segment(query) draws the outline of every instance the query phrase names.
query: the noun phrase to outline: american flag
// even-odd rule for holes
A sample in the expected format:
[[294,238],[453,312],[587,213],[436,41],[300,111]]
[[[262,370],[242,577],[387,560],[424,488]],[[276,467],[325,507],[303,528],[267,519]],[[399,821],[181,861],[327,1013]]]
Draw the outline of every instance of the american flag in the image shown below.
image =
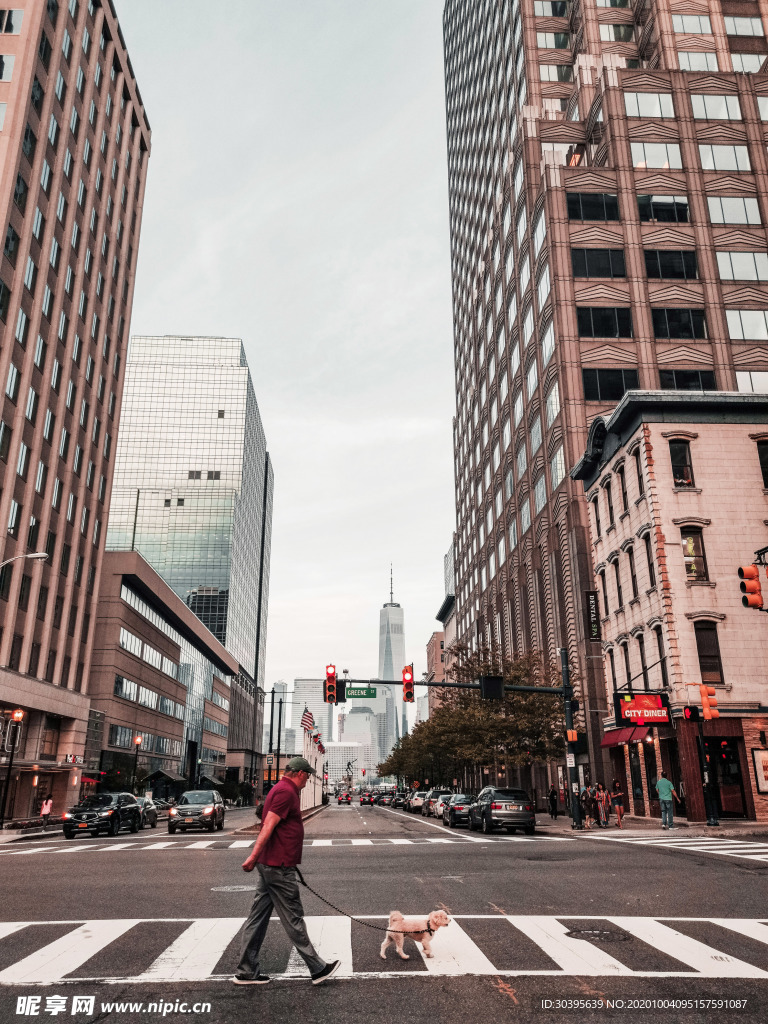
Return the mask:
[[301,719],[301,725],[304,729],[309,731],[314,728],[314,719],[312,714],[305,705],[305,709]]

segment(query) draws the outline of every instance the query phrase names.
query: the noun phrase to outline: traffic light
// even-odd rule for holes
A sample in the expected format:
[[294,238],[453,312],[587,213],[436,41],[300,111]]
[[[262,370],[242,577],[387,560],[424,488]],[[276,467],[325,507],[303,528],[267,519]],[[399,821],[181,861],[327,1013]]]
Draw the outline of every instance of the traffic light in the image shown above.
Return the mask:
[[683,717],[686,721],[697,722],[700,720],[700,709],[696,706],[688,705],[683,708]]
[[742,603],[744,607],[762,609],[763,607],[763,600],[759,577],[759,570],[758,566],[754,564],[739,567],[738,571],[738,575],[741,581],[740,588],[742,595]]
[[720,713],[717,707],[717,700],[715,696],[715,687],[702,684],[700,687],[700,691],[702,703],[702,712],[704,720],[708,720],[720,717]]
[[414,702],[414,693],[413,670],[412,664],[403,668],[402,672],[403,692],[403,702]]
[[335,705],[336,701],[337,689],[336,670],[335,665],[330,664],[326,666],[326,676],[324,690],[324,701]]
[[364,767],[362,770],[362,776],[365,776],[366,774],[366,770]]

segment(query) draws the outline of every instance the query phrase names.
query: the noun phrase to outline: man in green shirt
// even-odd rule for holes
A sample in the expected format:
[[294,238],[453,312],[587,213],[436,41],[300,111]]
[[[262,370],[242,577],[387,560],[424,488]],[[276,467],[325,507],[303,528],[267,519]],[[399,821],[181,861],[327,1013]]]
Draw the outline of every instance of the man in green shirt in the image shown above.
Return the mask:
[[666,771],[662,771],[661,775],[656,784],[656,788],[659,798],[661,807],[662,825],[662,829],[669,829],[674,828],[673,823],[673,799],[679,803],[679,798],[671,782],[667,777]]

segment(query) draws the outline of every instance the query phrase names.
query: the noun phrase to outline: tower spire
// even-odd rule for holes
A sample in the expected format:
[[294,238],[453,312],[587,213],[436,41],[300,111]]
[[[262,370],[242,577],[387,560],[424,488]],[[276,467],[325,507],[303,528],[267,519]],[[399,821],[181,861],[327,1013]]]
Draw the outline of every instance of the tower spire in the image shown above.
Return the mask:
[[391,578],[390,583],[390,603],[393,603],[393,563],[391,563],[390,568],[390,574]]

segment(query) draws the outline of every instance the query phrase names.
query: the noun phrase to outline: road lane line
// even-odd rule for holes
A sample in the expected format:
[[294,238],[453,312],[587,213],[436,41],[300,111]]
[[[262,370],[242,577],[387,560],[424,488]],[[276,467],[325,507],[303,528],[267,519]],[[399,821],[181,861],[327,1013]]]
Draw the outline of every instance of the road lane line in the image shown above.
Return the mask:
[[428,973],[432,975],[462,975],[466,974],[479,975],[497,974],[496,968],[459,924],[455,919],[448,926],[440,929],[432,938],[433,958],[427,958],[422,947],[417,944]]
[[237,918],[199,919],[194,921],[150,966],[143,974],[138,976],[138,981],[196,981],[208,978],[228,946],[240,929],[245,919]]
[[0,984],[11,984],[20,985],[38,982],[52,983],[60,980],[77,969],[89,959],[137,924],[138,920],[120,919],[116,920],[87,921],[78,928],[43,947],[20,961],[0,972]]
[[372,839],[351,839],[351,846],[372,846],[373,844]]
[[[486,840],[467,835],[456,833],[456,838],[462,841],[480,843],[486,842]],[[422,820],[420,824],[439,829],[444,832],[445,826],[424,820]],[[395,811],[390,808],[386,808],[388,813],[406,818],[410,818],[412,821],[412,815],[407,815],[405,812]]]
[[241,840],[235,841],[229,844],[228,849],[242,849],[251,847],[255,841],[255,840]]
[[172,847],[176,845],[176,841],[162,841],[142,847],[141,849],[146,850],[151,850],[164,849]]
[[667,955],[696,970],[704,977],[761,978],[768,978],[768,972],[723,953],[668,926],[649,918],[640,919],[628,917],[605,917],[609,921]]
[[311,842],[311,846],[316,847],[326,847],[332,845],[332,839],[316,839]]
[[394,845],[413,845],[413,840],[405,838],[394,838],[389,840],[389,842]]
[[214,845],[217,840],[206,840],[204,841],[198,841],[194,842],[182,847],[182,849],[205,849],[209,847]]
[[518,916],[506,915],[507,920],[516,928],[538,945],[566,974],[573,975],[600,976],[629,976],[635,973],[629,968],[586,940],[569,937],[566,932],[572,930],[553,917],[541,916]]

